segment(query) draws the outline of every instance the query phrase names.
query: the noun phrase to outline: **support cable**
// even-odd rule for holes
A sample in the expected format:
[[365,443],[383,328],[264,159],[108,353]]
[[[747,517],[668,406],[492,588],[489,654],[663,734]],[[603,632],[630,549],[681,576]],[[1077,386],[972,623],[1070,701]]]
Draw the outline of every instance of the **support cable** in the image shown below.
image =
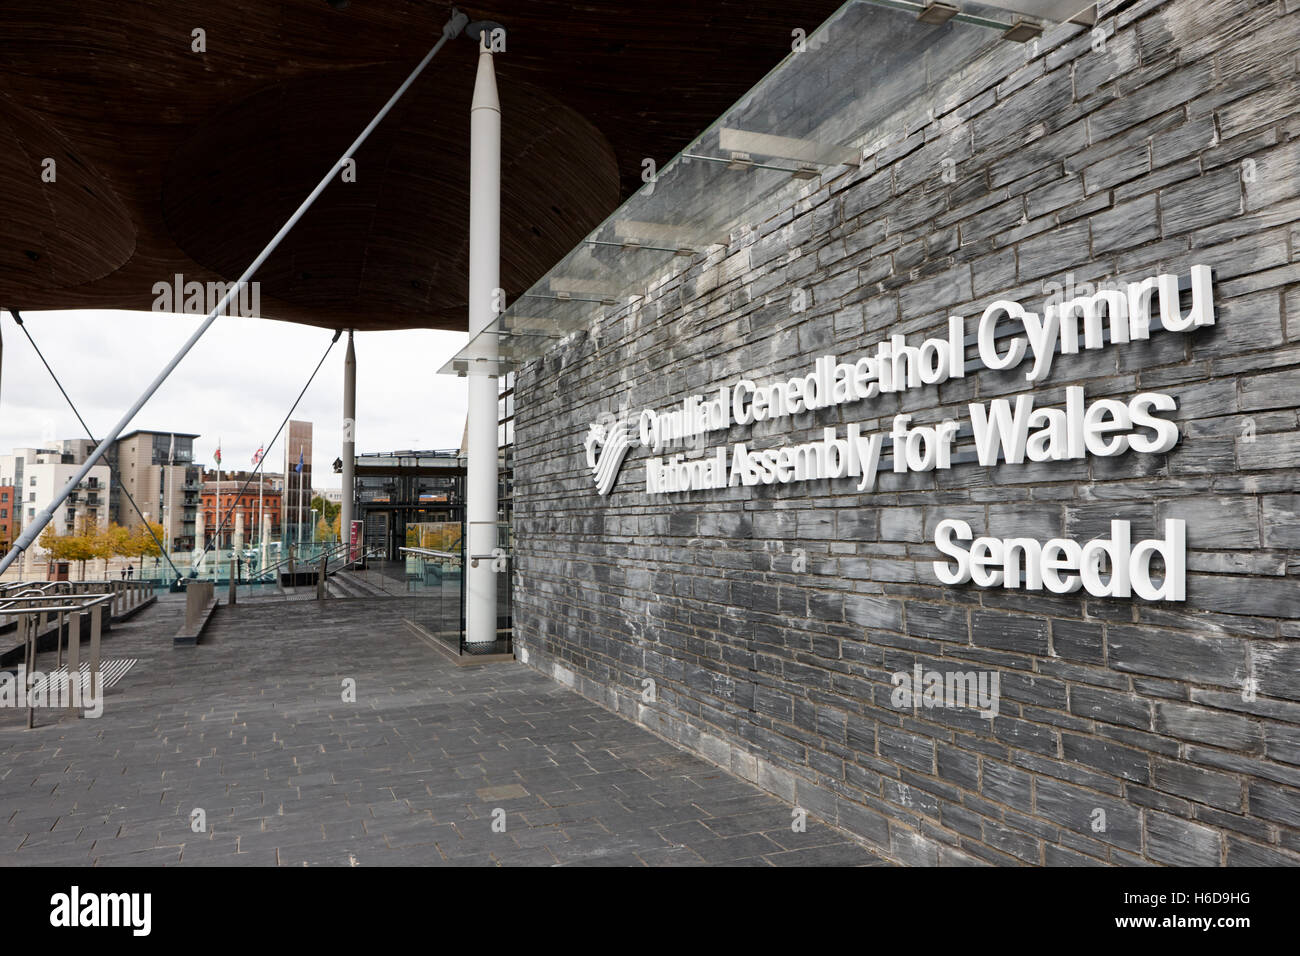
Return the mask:
[[[271,441],[263,446],[268,451],[278,439],[334,346],[341,336],[343,329],[338,329],[335,333],[318,363],[282,421]],[[262,470],[266,457],[264,453],[233,501],[213,535],[213,541],[218,540],[236,506],[235,504],[244,494],[253,480]],[[205,540],[202,552],[194,561],[190,573],[190,577],[197,577],[198,569],[209,550],[215,550],[215,546],[210,549]],[[218,481],[217,499],[219,508],[221,489]],[[208,534],[205,527],[205,539]],[[288,479],[286,472],[286,484]]]
[[359,148],[423,71],[447,40],[460,35],[468,21],[468,17],[453,7],[451,17],[444,26],[440,38],[345,152],[333,165],[308,196],[173,357],[116,424],[53,500],[27,525],[9,552],[0,558],[0,573],[4,572],[32,543],[52,518],[54,510],[60,506],[125,429],[139,411],[220,315],[241,292],[251,278]]
[[[91,442],[98,443],[92,432],[28,330],[18,310],[9,307],[9,312],[32,346],[82,427]],[[162,555],[172,569],[173,574],[178,581],[182,576],[171,559],[167,549],[160,540],[133,497],[120,479],[120,470],[115,468],[109,463],[110,473],[116,470],[119,479],[118,484],[158,547]]]

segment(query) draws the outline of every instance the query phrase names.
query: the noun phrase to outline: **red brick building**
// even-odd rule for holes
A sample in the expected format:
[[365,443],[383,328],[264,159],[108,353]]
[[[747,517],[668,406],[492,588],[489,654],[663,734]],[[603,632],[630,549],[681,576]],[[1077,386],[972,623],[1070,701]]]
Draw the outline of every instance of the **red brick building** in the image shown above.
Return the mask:
[[16,503],[13,485],[0,485],[0,555],[7,552],[18,530],[19,507]]
[[[247,476],[236,476],[231,479],[223,476],[223,480],[204,480],[202,488],[200,508],[205,543],[210,541],[226,516],[228,510],[233,508],[215,546],[219,548],[230,547],[235,530],[237,515],[243,515],[243,539],[246,546],[254,544],[259,526],[259,500],[257,479],[247,482]],[[262,512],[271,521],[267,540],[279,537],[281,524],[282,481],[268,477],[264,479],[261,502]]]

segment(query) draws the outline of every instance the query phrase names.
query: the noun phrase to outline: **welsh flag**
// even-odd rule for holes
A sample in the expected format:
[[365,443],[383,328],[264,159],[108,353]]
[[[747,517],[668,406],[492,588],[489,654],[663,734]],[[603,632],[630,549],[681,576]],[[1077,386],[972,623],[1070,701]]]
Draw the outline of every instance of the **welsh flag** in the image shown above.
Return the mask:
[[220,440],[214,455],[215,463],[219,465],[221,464],[222,458],[220,444]]

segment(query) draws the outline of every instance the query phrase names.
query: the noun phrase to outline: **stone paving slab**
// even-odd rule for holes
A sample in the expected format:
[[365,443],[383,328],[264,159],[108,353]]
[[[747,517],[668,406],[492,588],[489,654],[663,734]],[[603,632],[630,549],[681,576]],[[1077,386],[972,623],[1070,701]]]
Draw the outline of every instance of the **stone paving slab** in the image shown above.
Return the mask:
[[[102,718],[77,720],[38,710],[35,730],[24,730],[25,711],[0,710],[0,865],[653,866],[862,866],[884,862],[844,833],[809,817],[806,833],[791,832],[791,807],[514,662],[460,668],[415,638],[400,622],[414,603],[402,598],[313,601],[258,601],[219,609],[199,647],[172,647],[171,635],[184,617],[180,596],[164,595],[156,606],[113,630],[103,654],[138,658],[136,667],[107,693]],[[191,824],[196,809],[206,817],[200,833]],[[348,682],[355,682],[355,701],[345,700]]]

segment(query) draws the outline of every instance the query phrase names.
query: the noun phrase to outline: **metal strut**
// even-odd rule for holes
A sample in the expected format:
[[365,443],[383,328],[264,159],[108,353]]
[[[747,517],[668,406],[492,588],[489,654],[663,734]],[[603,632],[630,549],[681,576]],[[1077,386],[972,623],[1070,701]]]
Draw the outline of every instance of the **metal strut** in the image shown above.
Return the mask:
[[443,28],[440,38],[339,159],[333,165],[309,195],[234,284],[201,324],[89,456],[86,461],[57,495],[25,528],[9,552],[0,558],[0,573],[4,572],[32,543],[52,518],[54,512],[66,499],[119,436],[135,416],[234,298],[240,293],[250,279],[368,137],[422,72],[448,39],[458,36],[468,23],[468,17],[453,7],[451,16]]

